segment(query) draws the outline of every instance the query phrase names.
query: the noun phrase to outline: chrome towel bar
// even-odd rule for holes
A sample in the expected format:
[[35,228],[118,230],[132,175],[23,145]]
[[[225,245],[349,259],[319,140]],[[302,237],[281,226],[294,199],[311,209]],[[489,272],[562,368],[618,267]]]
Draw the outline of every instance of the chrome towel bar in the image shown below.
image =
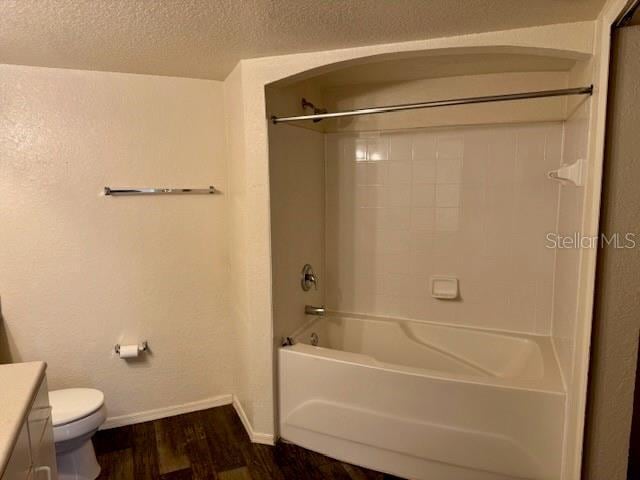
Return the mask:
[[215,194],[220,192],[213,186],[209,186],[208,188],[197,189],[185,188],[140,188],[118,189],[114,189],[110,187],[104,187],[104,196],[120,196],[143,195],[170,195],[193,194]]

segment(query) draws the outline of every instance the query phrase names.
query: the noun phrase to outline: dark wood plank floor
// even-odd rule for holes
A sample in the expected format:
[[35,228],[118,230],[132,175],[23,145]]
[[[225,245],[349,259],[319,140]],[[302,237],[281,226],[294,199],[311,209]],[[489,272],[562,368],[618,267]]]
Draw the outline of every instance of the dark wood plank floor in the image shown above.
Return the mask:
[[207,479],[230,480],[319,480],[328,479],[351,480],[389,480],[399,478],[341,462],[293,445],[280,442],[274,447],[251,443],[233,407],[224,406],[216,408],[119,428],[100,431],[93,438],[97,457],[102,469],[99,480],[196,480]]

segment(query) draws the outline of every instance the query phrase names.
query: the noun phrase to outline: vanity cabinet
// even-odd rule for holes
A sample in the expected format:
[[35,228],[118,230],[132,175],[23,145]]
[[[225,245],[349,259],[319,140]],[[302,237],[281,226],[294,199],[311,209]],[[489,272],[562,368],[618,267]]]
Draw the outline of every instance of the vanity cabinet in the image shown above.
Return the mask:
[[29,401],[30,408],[16,441],[1,480],[57,480],[55,448],[46,377],[43,377],[34,398]]

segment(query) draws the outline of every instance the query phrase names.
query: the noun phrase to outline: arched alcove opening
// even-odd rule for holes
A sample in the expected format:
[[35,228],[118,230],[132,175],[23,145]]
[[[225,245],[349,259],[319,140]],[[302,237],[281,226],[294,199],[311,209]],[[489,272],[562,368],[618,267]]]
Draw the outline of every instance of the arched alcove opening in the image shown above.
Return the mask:
[[[448,463],[458,473],[490,471],[497,475],[552,478],[561,472],[565,396],[572,387],[570,323],[578,307],[565,299],[577,298],[577,259],[548,247],[546,235],[579,230],[583,192],[579,185],[561,185],[548,177],[548,172],[586,158],[589,95],[444,107],[269,126],[273,328],[279,379],[278,423],[283,438],[332,455],[327,436],[339,436],[347,449],[357,432],[377,421],[370,418],[350,434],[331,422],[332,415],[358,415],[359,408],[375,412],[376,418],[403,414],[415,425],[444,422],[442,431],[480,431],[477,445],[463,434],[455,441],[468,446],[458,457],[431,450],[417,454],[409,444],[392,463],[405,465],[395,473],[413,476],[417,471],[432,472],[435,463]],[[500,46],[446,49],[372,56],[326,65],[273,82],[265,87],[267,115],[291,116],[448,99],[560,89],[590,85],[590,57],[573,52],[547,49]],[[382,365],[404,371],[483,385],[481,390],[459,394],[460,408],[475,409],[475,394],[492,400],[468,422],[450,417],[434,403],[428,412],[410,409],[416,398],[397,394],[397,404],[386,408],[368,398],[343,395],[347,385],[318,390],[299,376],[298,354],[315,355],[305,350],[315,337],[330,356],[309,361],[315,377],[351,374],[332,370],[331,361],[349,361],[367,369]],[[490,440],[500,437],[515,448],[484,463],[466,454],[478,448],[500,448]],[[300,289],[299,276],[304,264],[312,264],[319,281],[312,291]],[[312,410],[313,398],[324,395],[329,403],[347,405],[346,411]],[[497,364],[523,367],[507,374],[492,367],[489,358],[494,351],[509,352]],[[536,417],[535,435],[520,421],[501,414],[506,408],[519,413],[517,417]],[[436,398],[440,393],[423,383],[406,389]],[[517,400],[493,388],[497,386],[529,392]],[[306,306],[325,307],[326,318],[305,314]],[[370,449],[390,449],[383,438],[371,437]],[[370,467],[389,471],[372,453]],[[278,347],[286,336],[302,347]],[[481,417],[495,420],[481,426],[474,422]],[[433,433],[416,433],[417,444]],[[314,425],[300,421],[326,416]],[[532,413],[531,405],[546,406]],[[358,382],[359,373],[346,382]],[[530,460],[512,463],[513,457]]]

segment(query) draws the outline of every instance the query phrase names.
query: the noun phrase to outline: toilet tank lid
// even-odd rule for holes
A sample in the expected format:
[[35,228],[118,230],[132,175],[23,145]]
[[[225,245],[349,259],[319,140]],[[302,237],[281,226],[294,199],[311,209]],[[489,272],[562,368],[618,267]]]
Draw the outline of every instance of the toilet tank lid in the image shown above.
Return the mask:
[[71,389],[54,390],[49,392],[49,398],[52,409],[52,420],[53,426],[59,426],[85,417],[97,411],[104,404],[104,396],[102,392],[96,389],[84,388],[69,388]]

